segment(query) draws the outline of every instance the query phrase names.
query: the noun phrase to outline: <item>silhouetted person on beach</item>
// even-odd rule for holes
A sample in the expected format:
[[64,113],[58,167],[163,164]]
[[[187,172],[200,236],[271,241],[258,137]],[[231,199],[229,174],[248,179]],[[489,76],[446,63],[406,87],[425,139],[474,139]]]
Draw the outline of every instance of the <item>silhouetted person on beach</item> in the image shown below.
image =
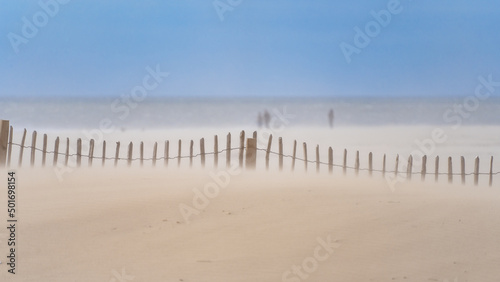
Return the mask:
[[264,123],[267,129],[268,128],[269,128],[271,117],[268,111],[266,109],[264,112]]
[[334,113],[333,109],[330,109],[329,114],[328,112],[328,116],[330,128],[333,128],[334,117]]

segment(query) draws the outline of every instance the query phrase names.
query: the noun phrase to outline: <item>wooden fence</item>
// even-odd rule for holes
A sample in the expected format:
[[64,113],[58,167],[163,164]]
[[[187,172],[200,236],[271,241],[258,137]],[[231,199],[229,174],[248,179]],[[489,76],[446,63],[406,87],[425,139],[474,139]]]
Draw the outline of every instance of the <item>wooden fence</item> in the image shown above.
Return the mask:
[[[305,172],[309,169],[309,165],[314,165],[316,171],[320,173],[321,167],[327,168],[329,173],[333,173],[333,167],[341,168],[344,175],[351,169],[357,176],[360,171],[368,172],[369,177],[378,172],[385,177],[412,179],[413,175],[419,176],[420,180],[425,181],[428,176],[432,176],[437,183],[440,175],[447,177],[449,183],[453,182],[455,176],[460,176],[461,184],[466,184],[466,176],[472,176],[474,184],[478,185],[480,176],[487,176],[489,186],[493,186],[493,176],[500,174],[500,171],[493,172],[494,161],[492,155],[489,160],[489,172],[479,172],[480,162],[479,156],[474,159],[474,168],[472,172],[466,172],[466,159],[461,155],[459,172],[453,172],[453,157],[448,157],[446,167],[448,171],[440,172],[441,161],[438,155],[434,158],[434,172],[427,171],[428,157],[424,155],[419,168],[414,167],[414,159],[411,154],[406,161],[406,170],[402,164],[399,154],[395,157],[394,170],[387,169],[387,159],[386,154],[383,155],[381,169],[374,169],[374,163],[372,151],[368,155],[368,162],[367,167],[361,168],[359,150],[355,154],[354,166],[347,166],[348,154],[347,149],[343,150],[342,164],[334,164],[332,146],[327,149],[327,162],[321,161],[321,151],[319,145],[315,147],[315,159],[308,159],[308,147],[306,143],[302,143],[302,158],[297,156],[297,140],[293,141],[293,149],[291,155],[284,154],[283,141],[281,136],[278,140],[278,152],[271,151],[274,136],[270,135],[265,149],[257,147],[257,132],[253,132],[252,138],[245,138],[245,130],[240,133],[238,147],[232,147],[231,140],[231,133],[226,134],[226,148],[220,148],[218,135],[214,136],[214,146],[213,151],[207,152],[205,146],[205,139],[201,138],[198,143],[199,149],[195,155],[195,141],[189,140],[189,155],[182,155],[182,141],[178,139],[177,156],[170,155],[170,140],[164,141],[163,155],[159,155],[158,142],[154,143],[151,157],[146,157],[144,153],[144,142],[139,143],[139,156],[134,156],[134,143],[130,142],[126,148],[127,158],[120,158],[121,142],[116,142],[114,155],[108,154],[106,141],[102,141],[102,151],[98,156],[94,149],[96,145],[94,139],[88,140],[88,152],[82,152],[82,139],[78,138],[76,142],[76,152],[70,153],[70,141],[67,137],[65,142],[58,137],[54,141],[53,150],[48,149],[47,134],[42,135],[42,148],[36,147],[38,135],[35,130],[31,136],[31,145],[26,145],[27,130],[24,129],[20,144],[13,142],[13,127],[9,125],[9,121],[1,120],[0,125],[0,167],[23,167],[24,149],[29,150],[30,167],[35,166],[36,151],[42,152],[41,166],[50,165],[46,156],[50,155],[52,159],[51,166],[63,165],[68,167],[70,158],[76,158],[76,167],[82,166],[82,158],[88,159],[88,166],[94,166],[95,161],[99,161],[102,167],[108,162],[113,162],[116,167],[121,160],[129,166],[138,161],[142,167],[145,162],[151,162],[154,167],[160,161],[165,166],[172,165],[168,162],[177,160],[177,166],[181,165],[182,159],[188,159],[191,167],[195,158],[199,158],[201,166],[205,168],[207,155],[213,155],[213,167],[217,169],[219,165],[219,155],[225,154],[225,166],[229,167],[232,162],[232,151],[238,151],[238,165],[247,169],[256,169],[259,151],[265,154],[265,168],[270,170],[270,156],[275,155],[278,159],[278,170],[284,170],[284,158],[291,160],[291,170],[295,171],[297,162],[303,162]],[[12,149],[15,146],[19,147],[19,156],[17,162],[13,162]],[[64,152],[61,148],[61,142],[65,143]]]

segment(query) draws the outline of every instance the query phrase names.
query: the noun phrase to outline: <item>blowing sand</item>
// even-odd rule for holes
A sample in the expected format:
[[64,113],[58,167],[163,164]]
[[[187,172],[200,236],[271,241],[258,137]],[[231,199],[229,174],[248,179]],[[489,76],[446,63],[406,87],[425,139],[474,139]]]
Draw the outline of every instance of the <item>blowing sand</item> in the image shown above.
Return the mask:
[[[354,179],[313,173],[303,174],[227,171],[156,169],[77,169],[59,183],[51,169],[17,169],[18,188],[17,259],[15,276],[7,273],[7,228],[0,228],[1,254],[0,281],[293,281],[500,281],[500,249],[499,190],[494,187],[422,184],[417,181],[400,185],[394,190],[389,189],[385,181],[379,177]],[[3,207],[6,202],[6,193],[2,192],[0,198]],[[2,225],[6,224],[6,212],[2,207]]]

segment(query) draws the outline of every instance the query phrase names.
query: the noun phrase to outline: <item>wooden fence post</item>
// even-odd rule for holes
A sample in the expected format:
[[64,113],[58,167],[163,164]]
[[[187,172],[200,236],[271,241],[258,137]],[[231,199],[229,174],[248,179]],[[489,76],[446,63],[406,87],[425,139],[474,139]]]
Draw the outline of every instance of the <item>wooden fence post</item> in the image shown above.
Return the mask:
[[201,161],[201,165],[204,169],[205,165],[205,147],[204,138],[201,138],[200,141],[200,147]]
[[369,175],[370,176],[372,176],[373,170],[373,156],[372,152],[369,152],[368,159]]
[[26,128],[25,130],[24,128],[21,144],[19,156],[19,159],[18,166],[21,167],[23,159],[23,155],[25,143],[27,132]]
[[461,184],[464,185],[465,185],[466,180],[465,179],[465,159],[462,155],[461,157]]
[[81,166],[82,150],[82,139],[80,138],[78,138],[77,143],[77,167],[80,167]]
[[130,142],[128,148],[128,157],[127,161],[129,168],[132,164],[133,150],[133,142]]
[[42,167],[45,167],[47,151],[47,134],[45,134],[43,135],[42,152]]
[[395,167],[394,176],[397,177],[398,175],[399,159],[399,154],[397,154],[395,163]]
[[190,156],[189,158],[190,162],[189,166],[192,167],[193,161],[193,157],[194,145],[194,141],[192,140],[190,140],[190,146],[189,153],[190,151]]
[[120,146],[120,142],[116,142],[116,148],[115,157],[114,166],[116,167],[118,163],[119,157]]
[[58,160],[59,150],[59,146],[60,140],[58,136],[55,141],[54,148],[54,149],[53,166],[57,166]]
[[449,183],[453,183],[453,176],[452,161],[452,157],[450,157],[452,156],[448,157],[448,181]]
[[257,139],[253,138],[247,138],[246,155],[246,168],[251,170],[255,169],[256,165],[256,153],[257,153],[256,149],[256,145]]
[[308,164],[307,155],[307,146],[306,142],[303,142],[304,157],[305,171],[307,171]]
[[407,174],[407,179],[410,180],[411,180],[412,176],[412,172],[413,158],[411,154],[408,159]]
[[491,156],[490,163],[489,179],[489,185],[491,188],[493,181],[493,156]]
[[283,168],[283,144],[282,137],[279,137],[279,143],[278,141],[279,145],[279,170],[281,171]]
[[316,170],[319,174],[320,168],[320,160],[319,149],[319,145],[317,145],[316,148]]
[[66,167],[68,166],[69,158],[70,142],[69,138],[67,138],[66,141],[65,159],[65,161],[64,162]]
[[241,131],[240,136],[240,140],[239,157],[239,165],[241,169],[243,166],[244,147],[245,139],[245,132],[243,131]]
[[226,151],[226,167],[229,168],[231,164],[231,154],[232,150],[231,145],[231,133],[229,133],[227,134]]
[[357,176],[359,174],[360,164],[359,155],[359,151],[356,151],[355,167],[355,172]]
[[167,140],[166,142],[165,140],[164,149],[164,165],[167,166],[168,166],[169,158],[169,140]]
[[328,153],[329,155],[328,160],[329,158],[329,173],[332,174],[333,172],[333,151],[332,147],[329,147]]
[[291,170],[294,171],[296,159],[296,152],[297,146],[297,142],[298,141],[294,140],[293,151],[292,157],[292,161]]
[[478,184],[479,176],[479,157],[477,157],[475,158],[474,175],[474,183],[477,187]]
[[91,139],[90,142],[89,150],[88,163],[89,167],[91,167],[93,163],[94,150],[94,146],[95,142],[94,139]]
[[182,143],[181,139],[179,139],[178,142],[178,167],[180,167],[181,159],[181,150],[182,144],[180,143]]
[[436,156],[435,159],[435,182],[438,182],[439,172],[439,156]]
[[272,134],[269,135],[269,136],[266,152],[266,158],[265,156],[266,164],[266,170],[269,170],[269,161],[271,148],[272,142]]
[[7,155],[9,139],[9,121],[7,120],[0,120],[0,167],[5,167],[7,163]]
[[101,162],[103,167],[105,166],[106,158],[106,142],[107,141],[103,140],[102,151],[102,162]]
[[37,132],[35,130],[32,135],[31,153],[31,157],[30,161],[31,167],[33,167],[35,162],[36,143],[37,136]]
[[140,146],[140,164],[141,168],[143,166],[144,158],[144,145],[143,141],[141,141]]
[[219,155],[218,148],[218,137],[216,134],[214,137],[214,168],[217,168],[218,166],[218,153]]
[[7,166],[10,167],[11,165],[12,153],[13,135],[13,128],[14,127],[10,126],[9,138],[8,145]]
[[421,175],[421,181],[425,181],[426,174],[427,170],[426,163],[427,165],[427,157],[425,154],[422,158],[422,162]]
[[344,149],[343,160],[343,174],[346,175],[347,171],[347,149]]
[[382,176],[385,177],[386,171],[386,154],[384,154],[383,157],[383,163],[382,168],[383,166],[382,171]]
[[158,144],[159,143],[155,142],[153,148],[152,166],[154,167],[156,166],[157,158],[157,154]]
[[253,134],[253,139],[256,139],[257,141],[257,131],[254,131]]

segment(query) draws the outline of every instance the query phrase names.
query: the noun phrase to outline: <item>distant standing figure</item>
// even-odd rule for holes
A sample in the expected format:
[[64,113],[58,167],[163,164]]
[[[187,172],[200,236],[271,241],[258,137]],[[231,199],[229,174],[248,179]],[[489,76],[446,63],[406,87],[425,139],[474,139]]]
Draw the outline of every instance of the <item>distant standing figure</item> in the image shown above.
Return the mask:
[[268,111],[266,109],[264,112],[264,121],[266,128],[269,128],[269,124],[270,124],[271,117]]
[[260,112],[258,114],[257,121],[258,127],[261,128],[263,124],[263,118]]
[[334,117],[334,113],[333,109],[330,109],[329,114],[328,112],[328,116],[330,128],[333,128]]

